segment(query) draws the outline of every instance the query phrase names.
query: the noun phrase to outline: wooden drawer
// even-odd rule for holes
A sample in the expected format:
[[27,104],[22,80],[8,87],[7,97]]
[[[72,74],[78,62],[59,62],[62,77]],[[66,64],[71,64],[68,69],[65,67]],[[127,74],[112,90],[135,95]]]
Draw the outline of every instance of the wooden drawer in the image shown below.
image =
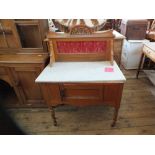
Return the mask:
[[102,85],[90,84],[60,84],[60,89],[61,99],[64,104],[67,103],[73,104],[75,105],[77,104],[83,106],[81,105],[94,104],[101,104],[99,103],[103,102],[103,87]]
[[155,60],[155,52],[151,50],[151,49],[146,46],[143,47],[143,52],[144,52],[146,56],[153,60]]

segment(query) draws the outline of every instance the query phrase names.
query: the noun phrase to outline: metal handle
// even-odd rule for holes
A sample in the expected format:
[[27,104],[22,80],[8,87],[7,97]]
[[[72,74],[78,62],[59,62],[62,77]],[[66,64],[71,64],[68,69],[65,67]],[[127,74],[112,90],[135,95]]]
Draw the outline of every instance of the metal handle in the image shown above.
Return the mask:
[[60,92],[61,99],[62,101],[65,96],[65,91],[66,90],[62,89],[61,88]]

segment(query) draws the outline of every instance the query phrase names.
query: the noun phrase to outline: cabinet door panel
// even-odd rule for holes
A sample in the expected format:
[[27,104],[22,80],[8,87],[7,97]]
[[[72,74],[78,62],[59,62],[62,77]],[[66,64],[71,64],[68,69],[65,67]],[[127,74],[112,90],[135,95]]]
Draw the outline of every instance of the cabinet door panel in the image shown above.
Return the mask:
[[44,97],[49,106],[54,106],[60,104],[68,104],[80,106],[93,105],[98,105],[105,104],[117,107],[119,108],[122,94],[123,87],[123,83],[113,83],[97,84],[93,83],[89,84],[83,83],[73,83],[69,84],[61,83],[42,83],[44,84],[40,84],[42,88],[44,96]]
[[84,106],[86,105],[97,104],[101,104],[103,101],[103,89],[102,85],[88,84],[62,84],[60,85],[61,97],[63,103],[67,103]]
[[14,74],[16,86],[17,88],[18,86],[19,92],[21,95],[24,101],[24,103],[29,104],[42,103],[43,101],[43,99],[41,91],[39,84],[37,84],[35,83],[35,79],[36,79],[38,74],[35,68],[26,68],[20,67],[22,68],[18,67],[20,68],[14,68]]
[[1,24],[0,29],[1,29],[0,32],[0,48],[18,48],[20,47],[19,40],[15,25],[13,21],[14,20],[10,20],[4,19],[2,20],[0,20],[0,26]]

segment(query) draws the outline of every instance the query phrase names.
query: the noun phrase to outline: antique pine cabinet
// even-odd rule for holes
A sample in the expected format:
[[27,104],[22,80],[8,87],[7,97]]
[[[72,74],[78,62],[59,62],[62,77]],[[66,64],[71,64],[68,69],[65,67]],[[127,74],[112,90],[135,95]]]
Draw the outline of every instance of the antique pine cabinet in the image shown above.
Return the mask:
[[118,112],[120,105],[124,81],[125,83],[125,78],[117,64],[113,59],[113,46],[114,36],[112,30],[101,32],[96,32],[92,33],[86,32],[89,34],[83,34],[87,29],[87,27],[80,26],[72,29],[73,33],[69,34],[55,33],[49,33],[46,40],[48,43],[50,54],[50,62],[37,78],[35,82],[40,84],[45,99],[51,111],[51,115],[53,119],[54,125],[57,125],[54,108],[61,104],[69,104],[78,106],[97,105],[109,105],[114,107],[114,115],[112,125],[113,126],[115,125],[117,118]]
[[10,84],[13,88],[20,103],[16,105],[18,106],[26,107],[31,106],[38,106],[44,102],[43,96],[39,85],[35,83],[35,79],[44,68],[48,58],[47,47],[45,42],[43,41],[45,37],[48,30],[48,20],[22,19],[1,19],[0,22],[0,79]]

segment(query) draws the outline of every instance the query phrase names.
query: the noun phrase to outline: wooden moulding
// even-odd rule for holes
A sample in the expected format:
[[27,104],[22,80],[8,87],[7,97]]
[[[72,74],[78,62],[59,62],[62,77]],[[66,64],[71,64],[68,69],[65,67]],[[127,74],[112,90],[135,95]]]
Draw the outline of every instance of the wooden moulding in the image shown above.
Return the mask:
[[50,63],[51,67],[53,62],[54,64],[55,60],[55,56],[54,52],[53,43],[52,41],[49,42],[50,54]]
[[81,35],[70,35],[69,33],[59,32],[52,32],[50,31],[47,35],[47,39],[55,39],[53,38],[57,39],[60,38],[58,39],[65,38],[114,38],[113,31],[114,30],[108,30],[104,31],[99,31],[95,32],[90,35],[85,34]]
[[112,39],[110,43],[111,43],[111,49],[110,47],[111,51],[110,50],[111,54],[111,59],[110,62],[111,60],[111,65],[113,65],[114,61],[113,63],[114,59],[114,53],[113,49],[114,45],[114,41]]
[[[113,30],[109,30],[107,31],[95,32],[91,34],[87,35],[72,35],[64,33],[53,32],[49,32],[49,33],[46,40],[48,43],[49,50],[50,54],[50,65],[56,61],[110,61],[112,66],[113,64],[113,41],[114,39]],[[64,42],[62,41],[67,42],[99,42],[101,41],[106,42],[106,48],[105,52],[101,53],[94,52],[92,53],[83,53],[85,52],[77,53],[60,53],[58,48],[57,46],[57,42]]]

